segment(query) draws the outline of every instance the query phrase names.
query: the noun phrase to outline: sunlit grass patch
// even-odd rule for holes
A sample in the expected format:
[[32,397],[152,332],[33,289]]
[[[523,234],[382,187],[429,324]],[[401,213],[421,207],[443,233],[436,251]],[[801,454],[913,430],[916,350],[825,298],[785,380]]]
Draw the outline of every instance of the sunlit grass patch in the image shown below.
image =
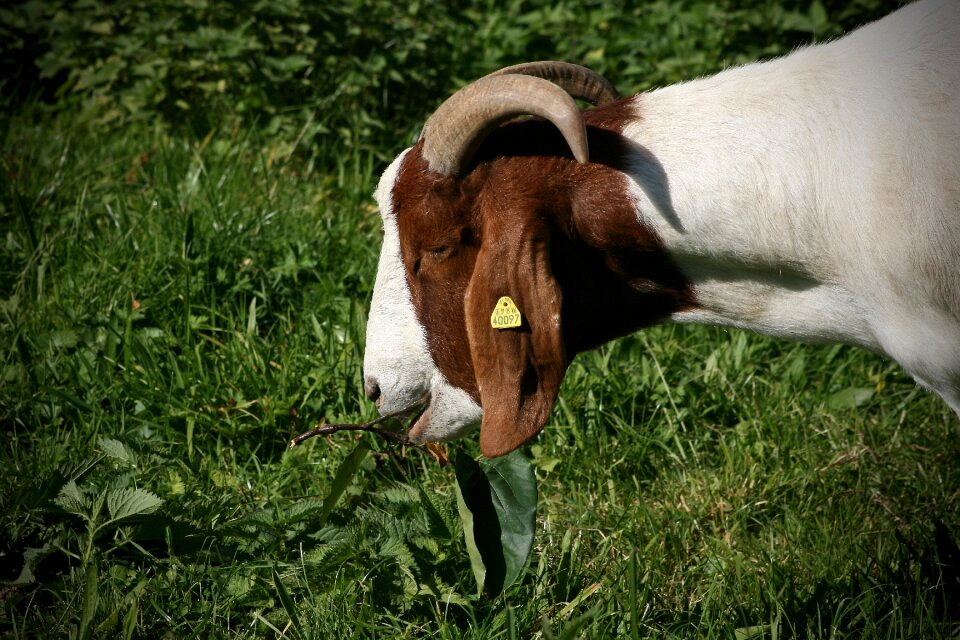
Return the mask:
[[[533,554],[518,578],[498,599],[479,599],[457,510],[454,475],[417,450],[401,452],[367,435],[315,439],[290,451],[289,439],[319,422],[357,422],[375,417],[361,387],[363,339],[380,238],[380,218],[369,196],[385,159],[409,141],[416,123],[390,119],[392,103],[381,94],[383,120],[364,127],[396,133],[393,149],[337,144],[315,147],[263,124],[213,126],[199,133],[143,119],[105,130],[73,113],[14,105],[4,113],[0,162],[0,487],[0,632],[6,637],[282,637],[597,638],[950,637],[960,616],[960,448],[956,416],[888,361],[848,347],[795,345],[735,331],[677,326],[653,328],[575,359],[548,427],[526,451],[534,467],[540,495]],[[576,42],[601,69],[638,84],[645,72],[665,81],[717,68],[735,41],[731,24],[742,24],[751,46],[725,60],[732,63],[783,49],[731,8],[656,4],[621,18],[664,27],[648,36],[658,59],[616,63],[637,42],[609,27]],[[537,11],[547,25],[539,35],[506,8],[482,15],[488,56],[463,66],[483,71],[516,49],[558,53],[545,42],[579,24],[597,26],[620,9],[560,6]],[[353,452],[367,448],[338,502],[328,504],[338,468]],[[797,12],[768,8],[783,20],[822,19],[816,3]],[[473,438],[450,446],[450,455],[478,453]]]

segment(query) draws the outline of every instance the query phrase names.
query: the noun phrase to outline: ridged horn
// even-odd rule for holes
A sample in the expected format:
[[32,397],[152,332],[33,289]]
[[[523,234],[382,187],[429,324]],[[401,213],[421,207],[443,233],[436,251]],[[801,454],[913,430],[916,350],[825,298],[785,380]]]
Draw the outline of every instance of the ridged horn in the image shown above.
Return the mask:
[[575,98],[581,99],[598,106],[612,102],[620,98],[620,94],[611,82],[601,75],[590,69],[580,65],[559,61],[536,61],[509,66],[487,75],[487,77],[508,74],[526,75],[538,77],[548,80],[559,86]]
[[549,80],[529,75],[505,74],[484,77],[461,89],[445,101],[428,119],[423,130],[423,154],[431,171],[445,175],[458,175],[470,161],[483,139],[500,123],[520,115],[537,115],[553,123],[561,132],[578,162],[586,163],[589,157],[586,130],[582,115],[573,98],[563,89]]

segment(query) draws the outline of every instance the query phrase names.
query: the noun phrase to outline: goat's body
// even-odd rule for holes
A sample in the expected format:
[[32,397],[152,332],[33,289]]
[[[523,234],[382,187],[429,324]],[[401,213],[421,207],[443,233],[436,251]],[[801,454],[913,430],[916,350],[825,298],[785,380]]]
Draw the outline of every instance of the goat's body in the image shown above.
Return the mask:
[[[509,76],[483,78],[449,98],[417,142],[385,171],[377,193],[386,233],[371,310],[364,370],[367,393],[387,413],[424,400],[430,405],[408,433],[414,441],[458,438],[481,422],[481,451],[500,456],[534,437],[547,421],[567,365],[576,353],[660,321],[726,325],[795,340],[847,342],[894,358],[923,386],[938,392],[960,416],[960,1],[920,0],[837,41],[800,50],[778,60],[730,69],[712,77],[668,87],[581,113],[569,94]],[[501,296],[510,296],[523,315],[522,326],[504,331],[490,326],[490,315]],[[502,123],[514,102],[547,118]],[[542,96],[528,106],[527,88]],[[550,76],[564,81],[568,67]],[[567,85],[579,92],[591,84]]]
[[805,49],[779,60],[732,69],[713,77],[669,87],[633,98],[638,119],[623,130],[635,146],[631,174],[641,223],[654,227],[677,266],[692,281],[699,307],[674,314],[672,320],[740,327],[775,336],[808,341],[842,341],[884,353],[900,362],[920,383],[938,392],[960,415],[960,12],[950,0],[938,3],[918,3],[835,42]]

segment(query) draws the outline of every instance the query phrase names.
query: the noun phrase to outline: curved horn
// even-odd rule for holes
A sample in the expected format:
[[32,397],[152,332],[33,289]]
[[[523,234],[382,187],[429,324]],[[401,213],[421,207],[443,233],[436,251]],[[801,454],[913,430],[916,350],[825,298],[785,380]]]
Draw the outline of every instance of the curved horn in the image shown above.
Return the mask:
[[508,74],[528,75],[542,78],[550,81],[562,88],[575,98],[587,101],[594,105],[602,105],[616,100],[622,97],[612,83],[603,76],[584,66],[558,61],[537,61],[509,66],[487,75],[487,77]]
[[423,129],[423,154],[431,171],[446,175],[458,175],[468,163],[487,134],[501,123],[516,116],[529,114],[542,117],[551,122],[560,130],[578,162],[588,162],[588,146],[585,125],[580,111],[573,99],[566,91],[549,80],[527,75],[506,74],[485,77],[461,89],[443,103],[426,122]]

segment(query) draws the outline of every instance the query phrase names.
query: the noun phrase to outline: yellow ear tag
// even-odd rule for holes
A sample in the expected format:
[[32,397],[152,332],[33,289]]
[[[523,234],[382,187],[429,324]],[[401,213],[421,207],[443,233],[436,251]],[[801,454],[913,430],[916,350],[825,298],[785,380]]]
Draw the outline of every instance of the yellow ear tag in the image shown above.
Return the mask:
[[498,301],[491,315],[491,326],[495,329],[502,329],[513,328],[521,326],[522,317],[519,310],[513,300],[507,296],[503,296]]

